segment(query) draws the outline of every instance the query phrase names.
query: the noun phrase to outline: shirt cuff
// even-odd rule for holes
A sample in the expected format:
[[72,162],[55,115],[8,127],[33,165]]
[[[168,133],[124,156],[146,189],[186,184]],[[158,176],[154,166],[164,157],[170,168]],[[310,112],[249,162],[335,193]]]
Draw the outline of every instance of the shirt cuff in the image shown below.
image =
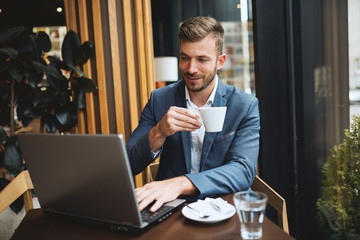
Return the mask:
[[156,159],[158,157],[162,150],[162,148],[159,149],[159,150],[155,152],[151,151],[153,159]]

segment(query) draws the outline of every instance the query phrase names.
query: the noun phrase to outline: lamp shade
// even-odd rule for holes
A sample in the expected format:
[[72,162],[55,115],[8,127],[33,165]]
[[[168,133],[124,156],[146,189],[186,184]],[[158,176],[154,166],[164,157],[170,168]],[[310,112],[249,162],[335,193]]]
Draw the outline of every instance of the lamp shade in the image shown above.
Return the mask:
[[176,57],[155,57],[154,66],[155,64],[155,81],[177,81],[178,79],[178,62]]

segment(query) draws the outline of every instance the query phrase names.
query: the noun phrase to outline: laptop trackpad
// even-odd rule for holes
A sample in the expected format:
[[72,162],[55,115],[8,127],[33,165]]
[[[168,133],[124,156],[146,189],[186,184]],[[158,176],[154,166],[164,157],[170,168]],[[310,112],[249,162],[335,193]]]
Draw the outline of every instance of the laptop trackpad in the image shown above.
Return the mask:
[[185,200],[183,199],[176,199],[172,201],[165,204],[164,205],[172,207],[176,207],[185,202]]

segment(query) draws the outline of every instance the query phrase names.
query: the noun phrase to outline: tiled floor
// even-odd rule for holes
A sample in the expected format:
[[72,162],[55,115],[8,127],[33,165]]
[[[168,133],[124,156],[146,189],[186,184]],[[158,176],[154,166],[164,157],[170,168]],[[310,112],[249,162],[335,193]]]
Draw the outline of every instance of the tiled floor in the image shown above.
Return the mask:
[[[18,214],[14,213],[9,207],[0,213],[0,240],[9,240],[25,215],[25,208],[23,208]],[[40,206],[38,201],[37,198],[33,198],[34,208],[39,208]]]

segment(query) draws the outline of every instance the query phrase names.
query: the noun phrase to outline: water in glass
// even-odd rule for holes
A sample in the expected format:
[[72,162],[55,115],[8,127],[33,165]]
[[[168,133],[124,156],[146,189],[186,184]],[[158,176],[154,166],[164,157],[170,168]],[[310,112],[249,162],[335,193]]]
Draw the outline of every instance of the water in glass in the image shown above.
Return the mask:
[[238,214],[240,219],[241,225],[241,235],[243,239],[257,239],[262,237],[262,223],[264,218],[265,206],[264,207],[256,209],[251,209],[245,208],[243,209],[239,208],[238,210]]
[[264,219],[264,215],[268,197],[267,195],[261,192],[249,191],[245,191],[236,193],[235,193],[233,198],[236,209],[240,220],[241,230],[241,237],[244,239],[258,239],[262,237],[262,224]]

